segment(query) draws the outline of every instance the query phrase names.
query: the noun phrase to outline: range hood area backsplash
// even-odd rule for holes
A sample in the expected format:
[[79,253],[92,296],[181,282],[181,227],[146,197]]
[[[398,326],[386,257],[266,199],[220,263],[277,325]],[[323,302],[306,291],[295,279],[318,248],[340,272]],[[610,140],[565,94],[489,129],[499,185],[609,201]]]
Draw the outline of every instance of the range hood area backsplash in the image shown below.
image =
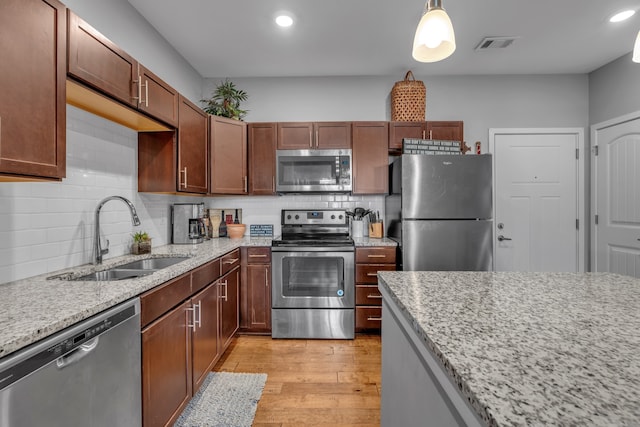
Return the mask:
[[109,195],[122,195],[134,203],[141,222],[139,227],[132,227],[129,212],[124,204],[115,203],[106,205],[101,212],[101,225],[104,237],[110,240],[110,250],[105,259],[128,254],[133,232],[143,230],[149,233],[153,240],[153,246],[161,246],[170,243],[170,206],[174,203],[205,203],[205,207],[222,208],[231,206],[243,209],[243,223],[248,224],[273,224],[275,236],[280,233],[280,213],[282,209],[321,209],[340,208],[353,210],[356,206],[384,212],[384,196],[317,195],[245,196],[208,198],[137,193],[137,133],[127,128],[71,106],[67,104],[67,177],[61,182],[31,182],[1,183],[0,188],[0,284],[80,265],[91,262],[94,214],[97,203]]

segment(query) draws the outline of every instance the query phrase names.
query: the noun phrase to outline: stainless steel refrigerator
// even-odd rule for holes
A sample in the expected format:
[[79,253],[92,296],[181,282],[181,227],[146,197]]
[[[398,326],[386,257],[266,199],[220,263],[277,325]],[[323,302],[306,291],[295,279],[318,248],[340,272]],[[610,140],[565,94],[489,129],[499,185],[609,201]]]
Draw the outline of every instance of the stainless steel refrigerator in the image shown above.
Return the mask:
[[385,217],[387,236],[399,242],[401,268],[406,271],[493,271],[492,168],[492,155],[441,155],[403,154],[390,165],[390,195],[385,198]]

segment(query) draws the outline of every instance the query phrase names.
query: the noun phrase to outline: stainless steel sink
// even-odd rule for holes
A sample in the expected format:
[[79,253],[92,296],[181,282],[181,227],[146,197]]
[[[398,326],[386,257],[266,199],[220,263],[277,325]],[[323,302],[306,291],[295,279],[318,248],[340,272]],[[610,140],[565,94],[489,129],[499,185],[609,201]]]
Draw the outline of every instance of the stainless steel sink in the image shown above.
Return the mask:
[[94,272],[72,279],[76,281],[115,281],[135,278],[145,276],[183,261],[190,257],[180,256],[178,257],[150,258],[131,262],[122,265],[116,266],[106,270]]
[[168,267],[185,260],[188,257],[167,257],[165,258],[151,258],[134,261],[123,265],[118,266],[115,268],[122,269],[149,270],[155,270],[162,269]]

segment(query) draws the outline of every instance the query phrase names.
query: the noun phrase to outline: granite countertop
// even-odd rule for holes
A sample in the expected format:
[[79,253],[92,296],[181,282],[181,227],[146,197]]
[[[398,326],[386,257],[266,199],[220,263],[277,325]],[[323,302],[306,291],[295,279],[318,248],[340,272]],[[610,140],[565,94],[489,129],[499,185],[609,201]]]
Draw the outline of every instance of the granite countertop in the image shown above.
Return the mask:
[[391,296],[391,303],[397,306],[462,393],[483,420],[490,426],[541,425],[640,425],[640,279],[605,273],[518,273],[464,272],[388,272],[378,272],[380,288]]
[[356,247],[364,247],[387,246],[397,246],[397,242],[389,238],[382,238],[358,237],[357,237],[353,238]]
[[97,269],[102,270],[130,261],[152,257],[182,255],[190,257],[184,261],[146,276],[127,280],[102,282],[74,281],[59,279],[47,279],[53,276],[62,277],[72,276],[78,277],[96,270],[93,265],[85,265],[0,285],[0,358],[91,316],[140,294],[241,246],[271,246],[271,238],[254,238],[246,237],[241,239],[212,239],[199,244],[185,245],[168,245],[152,249],[152,255],[126,255],[107,260]]

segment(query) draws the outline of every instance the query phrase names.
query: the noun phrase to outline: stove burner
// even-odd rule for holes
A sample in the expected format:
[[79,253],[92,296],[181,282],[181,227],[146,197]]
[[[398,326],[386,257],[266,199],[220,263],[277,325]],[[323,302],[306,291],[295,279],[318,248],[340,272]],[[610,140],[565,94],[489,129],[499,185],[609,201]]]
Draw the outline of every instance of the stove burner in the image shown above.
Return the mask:
[[297,246],[320,247],[354,246],[354,241],[349,235],[349,231],[348,220],[344,210],[282,210],[282,237],[272,241],[272,246]]

